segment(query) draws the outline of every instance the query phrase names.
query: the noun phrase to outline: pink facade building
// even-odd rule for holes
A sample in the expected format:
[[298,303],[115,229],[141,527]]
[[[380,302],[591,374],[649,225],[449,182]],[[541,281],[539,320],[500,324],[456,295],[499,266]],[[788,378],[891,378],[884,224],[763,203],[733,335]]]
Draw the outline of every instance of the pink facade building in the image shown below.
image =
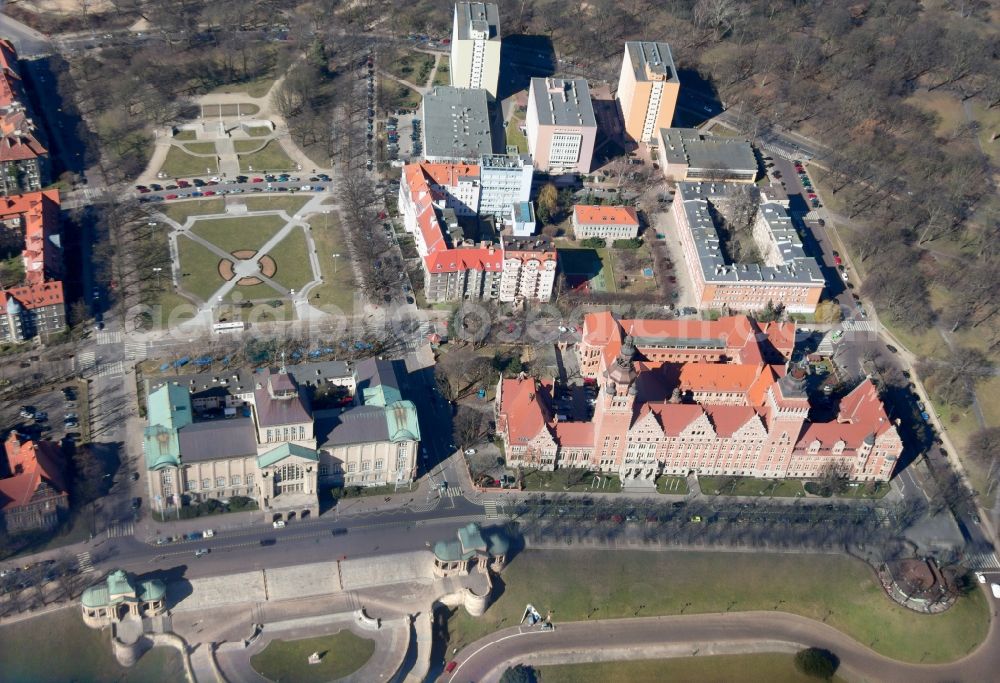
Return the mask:
[[590,173],[597,131],[597,123],[587,81],[583,79],[537,78],[531,78],[525,123],[527,140],[536,168],[545,172],[556,173]]
[[558,467],[578,467],[619,475],[625,484],[649,484],[660,474],[736,475],[770,478],[817,478],[833,467],[855,481],[888,481],[902,450],[902,442],[873,385],[867,380],[841,399],[834,416],[820,421],[811,420],[805,370],[785,363],[792,350],[793,325],[762,326],[745,317],[732,317],[709,323],[677,321],[617,320],[608,312],[586,316],[580,351],[582,373],[598,385],[592,419],[576,422],[561,420],[553,409],[552,385],[532,378],[501,379],[495,405],[497,426],[510,466],[552,470]]

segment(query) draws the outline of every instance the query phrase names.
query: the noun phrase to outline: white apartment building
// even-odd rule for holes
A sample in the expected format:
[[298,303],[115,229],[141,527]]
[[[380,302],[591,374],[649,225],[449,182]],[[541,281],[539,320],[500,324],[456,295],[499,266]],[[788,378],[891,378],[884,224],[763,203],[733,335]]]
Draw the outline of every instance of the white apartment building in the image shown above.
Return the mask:
[[499,29],[499,12],[496,3],[459,2],[455,4],[449,63],[451,86],[458,88],[470,88],[486,90],[492,98],[496,98],[499,78],[501,50],[501,39]]
[[531,79],[525,123],[529,148],[538,169],[553,173],[586,173],[590,172],[597,131],[597,125],[588,85],[585,79],[536,78]]
[[503,252],[503,266],[500,284],[499,300],[502,302],[549,301],[553,291],[557,267],[557,251],[548,237],[519,237],[503,235],[501,241]]
[[491,155],[480,158],[480,178],[479,213],[500,218],[509,213],[511,205],[529,201],[531,192],[533,173],[532,159],[530,155]]

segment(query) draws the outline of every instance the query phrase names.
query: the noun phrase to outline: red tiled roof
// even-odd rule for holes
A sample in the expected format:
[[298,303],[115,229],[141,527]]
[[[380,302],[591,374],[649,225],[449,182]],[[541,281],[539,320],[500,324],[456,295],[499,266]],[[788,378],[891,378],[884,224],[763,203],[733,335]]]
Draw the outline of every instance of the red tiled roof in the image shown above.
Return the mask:
[[688,390],[696,392],[748,392],[762,371],[762,366],[715,363],[706,363],[692,362],[683,365],[680,375],[680,386],[682,390]]
[[433,273],[459,272],[466,270],[478,270],[486,272],[502,272],[503,254],[500,250],[486,247],[477,247],[475,248],[462,248],[439,251],[426,255],[425,261],[428,272]]
[[0,162],[28,160],[49,153],[35,136],[35,125],[28,117],[26,108],[27,104],[21,77],[17,65],[18,58],[13,46],[8,40],[0,40]]
[[506,429],[509,442],[513,444],[525,444],[537,436],[546,426],[549,420],[548,410],[543,401],[542,397],[548,388],[531,377],[526,379],[504,379],[501,388],[501,403],[498,430]]
[[5,444],[8,466],[13,475],[0,480],[0,503],[4,509],[22,506],[29,503],[43,481],[47,483],[60,494],[65,495],[66,488],[63,476],[59,466],[60,460],[57,446],[51,442],[26,440],[22,442],[16,433],[12,432]]
[[592,422],[560,422],[555,425],[556,438],[561,446],[571,448],[592,447],[594,444],[594,426]]
[[598,224],[605,225],[638,225],[639,221],[635,209],[631,207],[619,206],[589,205],[574,205],[574,219],[576,223],[588,225]]
[[724,438],[730,437],[757,416],[757,412],[750,406],[716,405],[704,405],[703,407],[710,419],[718,436]]
[[12,299],[17,301],[20,305],[29,310],[55,305],[63,305],[65,301],[62,281],[49,281],[38,284],[19,286],[0,291],[0,313],[6,314],[9,303]]
[[676,436],[694,421],[704,414],[702,406],[695,404],[647,404],[649,409],[658,416],[664,432],[668,436]]

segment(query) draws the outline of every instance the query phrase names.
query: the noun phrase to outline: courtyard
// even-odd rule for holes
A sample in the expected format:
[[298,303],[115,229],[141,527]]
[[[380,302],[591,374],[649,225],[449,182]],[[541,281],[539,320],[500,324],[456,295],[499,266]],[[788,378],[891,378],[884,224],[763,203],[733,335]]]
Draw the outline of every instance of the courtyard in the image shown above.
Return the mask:
[[[375,653],[375,641],[362,638],[345,629],[333,635],[288,641],[277,639],[270,642],[263,651],[251,657],[251,667],[270,681],[294,681],[298,683],[323,683],[343,678],[358,671]],[[308,664],[308,657],[314,653],[319,653],[321,659],[318,664]]]

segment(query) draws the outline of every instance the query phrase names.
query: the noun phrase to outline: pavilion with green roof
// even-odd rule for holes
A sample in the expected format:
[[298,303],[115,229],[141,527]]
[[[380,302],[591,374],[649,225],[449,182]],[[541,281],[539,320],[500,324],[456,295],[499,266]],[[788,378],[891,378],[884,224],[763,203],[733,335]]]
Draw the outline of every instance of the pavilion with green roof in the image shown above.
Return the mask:
[[112,571],[103,582],[91,586],[84,590],[81,597],[81,604],[84,623],[93,628],[101,628],[118,622],[130,615],[139,618],[159,615],[166,611],[166,587],[162,580],[154,579],[135,582],[124,570],[118,569]]
[[492,527],[484,531],[478,524],[470,522],[457,530],[457,538],[437,541],[432,548],[434,559],[434,574],[440,577],[446,577],[455,574],[464,575],[469,573],[473,566],[482,571],[492,570],[500,572],[505,564],[510,545],[507,535],[500,528]]

